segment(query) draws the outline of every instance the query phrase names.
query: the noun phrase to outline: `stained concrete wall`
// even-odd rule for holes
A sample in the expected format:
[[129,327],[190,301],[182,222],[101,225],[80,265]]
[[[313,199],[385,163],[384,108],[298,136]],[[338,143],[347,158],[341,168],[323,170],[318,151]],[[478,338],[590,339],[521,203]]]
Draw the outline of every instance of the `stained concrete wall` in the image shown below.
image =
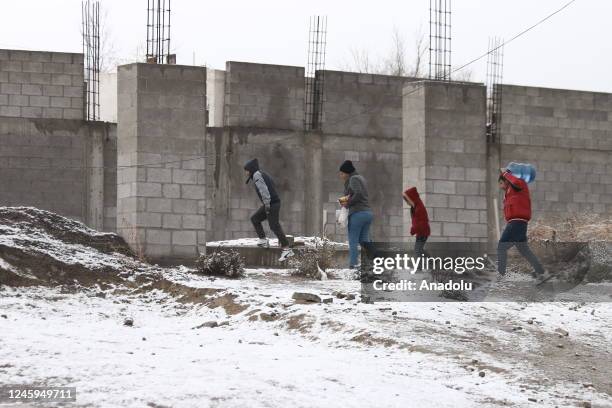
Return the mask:
[[340,134],[356,136],[368,136],[394,138],[401,138],[402,130],[402,91],[404,85],[415,80],[414,78],[335,71],[322,71],[324,82],[323,105],[323,132],[330,134]]
[[[481,84],[425,81],[407,85],[404,89],[404,121],[403,172],[404,186],[417,185],[429,212],[433,240],[460,241],[486,241],[488,236],[487,185],[487,150],[485,132],[485,117],[486,95],[485,87]],[[409,229],[410,215],[407,206],[404,215],[404,223]]]
[[225,125],[258,128],[293,130],[302,130],[304,118],[304,92],[305,84],[303,67],[257,64],[231,61],[226,63],[225,84]]
[[[207,203],[208,207],[207,234],[209,240],[231,239],[256,236],[249,217],[262,205],[255,191],[253,183],[245,184],[246,178],[243,168],[244,163],[257,156],[261,168],[271,176],[281,197],[281,222],[286,234],[302,235],[306,232],[305,221],[305,204],[310,198],[306,189],[305,156],[303,145],[304,137],[302,132],[279,130],[269,130],[254,128],[209,128],[207,135]],[[263,225],[269,237],[275,237],[268,229],[267,222]]]
[[344,160],[352,160],[357,172],[366,178],[369,197],[369,202],[374,214],[374,219],[371,228],[371,239],[379,241],[402,241],[407,233],[402,222],[402,200],[401,195],[403,182],[401,169],[402,163],[402,139],[397,137],[367,137],[324,134],[322,138],[322,167],[323,209],[327,214],[326,232],[330,238],[341,241],[347,241],[347,232],[345,227],[335,226],[335,211],[340,208],[336,200],[344,193],[344,184],[338,177],[339,168]]
[[512,161],[532,163],[538,170],[536,181],[530,184],[534,217],[540,221],[558,219],[574,214],[596,214],[609,216],[612,212],[612,94],[544,88],[504,85],[502,91],[501,143],[497,147],[499,160],[494,167],[501,167]]
[[83,55],[76,53],[65,53],[0,49],[0,116],[13,117],[66,119],[84,119],[84,88]]
[[114,176],[116,169],[116,128],[114,124],[98,122],[86,122],[78,120],[0,117],[0,205],[11,206],[33,206],[79,220],[98,230],[115,231],[116,186]]
[[118,67],[118,159],[117,230],[136,250],[143,251],[145,256],[162,261],[194,259],[199,251],[204,251],[206,218],[205,162],[206,68],[175,65],[131,64]]

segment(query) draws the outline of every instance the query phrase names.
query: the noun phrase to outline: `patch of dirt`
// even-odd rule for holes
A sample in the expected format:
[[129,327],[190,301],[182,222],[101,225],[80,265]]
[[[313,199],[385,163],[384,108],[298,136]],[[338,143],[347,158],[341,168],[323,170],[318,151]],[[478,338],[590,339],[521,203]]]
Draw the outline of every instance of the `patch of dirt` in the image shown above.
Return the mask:
[[315,318],[306,314],[301,314],[297,315],[290,316],[287,320],[287,329],[291,331],[297,331],[303,334],[306,334],[310,332],[316,320]]

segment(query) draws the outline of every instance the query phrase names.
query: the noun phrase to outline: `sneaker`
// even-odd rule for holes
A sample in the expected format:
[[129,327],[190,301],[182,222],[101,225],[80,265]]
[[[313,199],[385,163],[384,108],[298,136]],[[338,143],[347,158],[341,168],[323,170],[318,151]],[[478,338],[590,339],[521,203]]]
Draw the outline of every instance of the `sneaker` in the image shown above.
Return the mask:
[[284,248],[279,259],[279,262],[283,262],[294,255],[294,253],[292,249],[288,248],[285,249]]
[[261,238],[263,239],[259,239],[257,243],[257,246],[261,248],[269,248],[269,242],[267,238]]
[[537,285],[539,285],[546,282],[552,278],[553,278],[553,275],[547,270],[545,270],[545,272],[538,275],[537,275],[536,279],[537,281]]

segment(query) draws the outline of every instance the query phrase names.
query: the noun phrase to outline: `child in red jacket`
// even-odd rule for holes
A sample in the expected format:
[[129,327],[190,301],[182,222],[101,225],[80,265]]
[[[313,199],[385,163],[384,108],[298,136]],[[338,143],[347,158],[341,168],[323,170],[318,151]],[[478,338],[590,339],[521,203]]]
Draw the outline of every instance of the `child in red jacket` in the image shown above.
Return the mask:
[[531,218],[531,206],[530,195],[527,183],[523,180],[515,176],[509,171],[505,169],[501,169],[502,171],[499,177],[498,181],[500,189],[504,190],[504,216],[507,224],[502,234],[498,244],[498,271],[503,278],[506,272],[507,251],[513,246],[516,246],[519,252],[531,265],[534,269],[534,277],[545,279],[544,270],[537,258],[530,249],[527,243],[527,229],[528,223]]
[[428,215],[427,211],[417,191],[416,187],[411,187],[404,191],[403,198],[410,207],[412,226],[410,231],[411,235],[416,235],[416,240],[414,248],[415,256],[421,256],[424,252],[425,243],[430,235],[430,229]]

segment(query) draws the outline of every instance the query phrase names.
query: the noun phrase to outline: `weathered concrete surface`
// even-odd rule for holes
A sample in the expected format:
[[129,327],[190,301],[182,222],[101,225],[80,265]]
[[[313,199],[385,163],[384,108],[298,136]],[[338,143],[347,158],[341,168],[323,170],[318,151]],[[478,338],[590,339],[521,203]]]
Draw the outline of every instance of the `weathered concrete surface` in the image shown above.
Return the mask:
[[118,68],[118,171],[117,230],[133,248],[151,259],[170,261],[194,260],[200,250],[204,253],[206,234],[205,144],[206,68],[174,65],[130,64]]
[[2,189],[0,196],[0,205],[11,206],[33,206],[79,220],[96,229],[114,232],[115,226],[116,185],[114,180],[116,153],[115,149],[116,129],[114,124],[98,122],[86,122],[79,120],[0,117],[0,185]]

